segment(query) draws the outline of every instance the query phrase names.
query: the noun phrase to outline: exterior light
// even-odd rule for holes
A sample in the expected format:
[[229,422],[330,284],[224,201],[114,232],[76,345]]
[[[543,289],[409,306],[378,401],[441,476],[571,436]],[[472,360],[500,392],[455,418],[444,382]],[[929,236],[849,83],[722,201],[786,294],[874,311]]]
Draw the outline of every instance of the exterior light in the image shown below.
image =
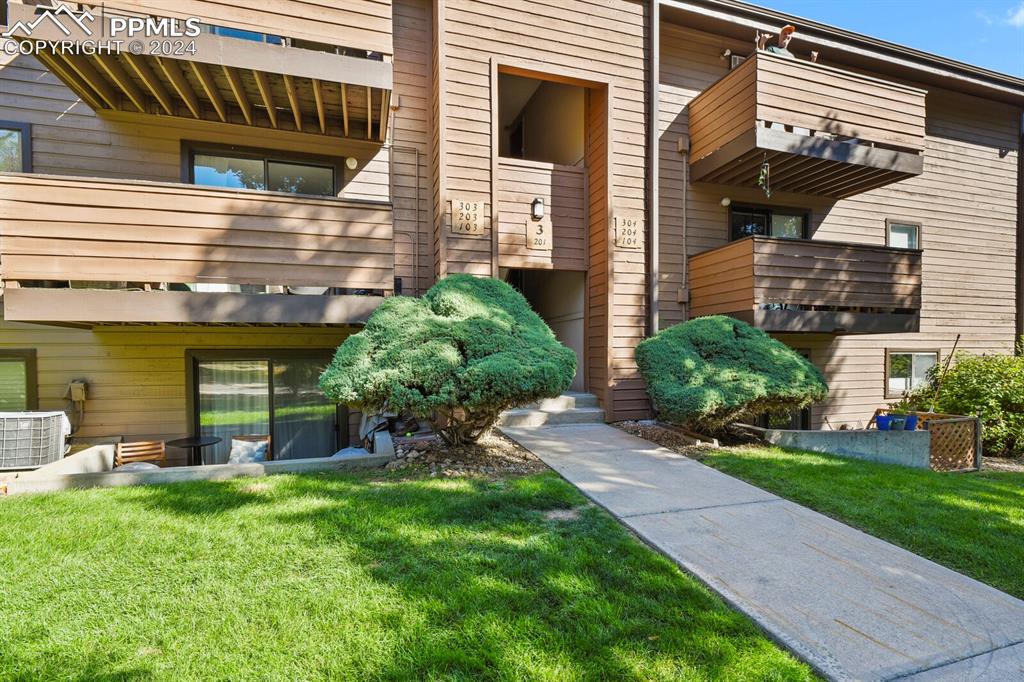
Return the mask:
[[355,170],[358,165],[358,158],[350,156],[345,159],[345,163],[346,167],[350,170]]
[[531,208],[531,217],[537,221],[543,219],[545,211],[544,202],[542,198],[536,198],[532,201]]
[[731,204],[731,199],[728,197],[723,197],[720,202],[721,206],[725,207],[729,207]]

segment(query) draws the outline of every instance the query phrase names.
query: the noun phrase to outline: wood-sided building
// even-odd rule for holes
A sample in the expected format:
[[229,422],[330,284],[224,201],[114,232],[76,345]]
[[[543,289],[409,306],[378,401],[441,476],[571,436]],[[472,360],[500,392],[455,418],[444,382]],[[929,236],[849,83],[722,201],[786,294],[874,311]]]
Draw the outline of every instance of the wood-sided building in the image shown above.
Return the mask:
[[[650,406],[632,354],[637,342],[659,329],[703,314],[726,313],[758,325],[811,357],[830,379],[831,398],[800,418],[812,426],[857,424],[959,342],[975,352],[1011,352],[1021,324],[1021,116],[1024,81],[803,21],[789,56],[753,51],[754,29],[776,33],[790,18],[730,0],[504,0],[270,0],[251,10],[211,1],[110,0],[102,5],[65,3],[73,12],[44,17],[34,4],[10,0],[0,41],[0,301],[0,409],[65,409],[69,381],[89,384],[76,435],[89,438],[271,431],[278,457],[330,451],[347,440],[347,421],[316,394],[315,377],[335,346],[362,323],[384,296],[423,293],[437,278],[456,271],[503,278],[519,288],[580,360],[574,389],[594,392],[610,421],[650,416]],[[141,37],[142,45],[86,54],[32,46],[70,29],[85,40],[71,16],[115,30],[114,19],[177,19],[149,26],[171,34]]]

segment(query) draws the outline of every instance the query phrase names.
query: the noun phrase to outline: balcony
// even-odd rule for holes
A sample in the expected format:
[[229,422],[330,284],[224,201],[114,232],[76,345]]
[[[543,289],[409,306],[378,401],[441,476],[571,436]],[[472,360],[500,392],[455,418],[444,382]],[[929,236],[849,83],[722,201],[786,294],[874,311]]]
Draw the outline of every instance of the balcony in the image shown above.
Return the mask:
[[[100,10],[63,14],[47,21],[42,8],[13,1],[9,3],[9,27],[13,40],[39,43],[37,58],[58,78],[97,113],[117,112],[155,116],[167,116],[347,138],[382,143],[387,137],[392,85],[390,1],[354,0],[343,9],[319,10],[316,21],[303,18],[309,14],[307,3],[285,0],[274,2],[281,14],[263,9],[241,9],[229,4],[197,1],[158,4],[144,0],[114,0]],[[193,16],[228,27],[260,33],[288,32],[276,44],[214,34],[206,30],[192,37],[130,39],[113,22],[141,15],[180,20]],[[71,54],[46,41],[77,41],[111,35],[110,50],[87,54]]]
[[718,314],[730,315],[772,333],[820,333],[835,334],[918,332],[921,306],[921,250],[811,240],[794,240],[757,236],[746,238],[689,258],[690,317]]
[[763,163],[769,163],[768,182],[772,192],[784,191],[841,199],[922,174],[925,130],[925,91],[825,65],[757,52],[691,101],[689,107],[691,180],[757,188]]
[[[37,175],[0,174],[0,278],[4,285],[4,318],[15,321],[94,324],[115,323],[349,324],[363,321],[393,288],[394,266],[391,204],[206,188],[188,185]],[[260,288],[303,295],[241,293],[228,290]]]

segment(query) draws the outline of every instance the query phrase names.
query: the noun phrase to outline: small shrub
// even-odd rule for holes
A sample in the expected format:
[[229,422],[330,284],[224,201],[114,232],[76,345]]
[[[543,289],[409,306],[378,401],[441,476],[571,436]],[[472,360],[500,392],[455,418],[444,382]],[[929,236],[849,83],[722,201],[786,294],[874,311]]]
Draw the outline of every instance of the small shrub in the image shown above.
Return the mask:
[[391,296],[372,314],[363,330],[344,340],[319,383],[327,397],[365,412],[408,412],[431,423],[446,443],[457,444],[474,441],[494,424],[500,412],[544,398],[556,396],[568,388],[576,371],[575,353],[558,342],[551,331],[519,293],[502,281],[454,274],[436,283],[422,298]]
[[762,331],[734,318],[710,315],[668,328],[638,345],[636,352],[638,364],[659,417],[678,424],[691,424],[713,432],[735,421],[750,419],[763,412],[799,409],[827,398],[828,388],[820,372],[801,355]]
[[986,454],[996,456],[1024,456],[1024,355],[977,355],[964,351],[957,353],[949,370],[943,376],[941,363],[930,369],[928,383],[905,396],[901,401],[890,405],[892,409],[925,411],[934,408],[935,412],[979,416],[983,424],[983,449]]

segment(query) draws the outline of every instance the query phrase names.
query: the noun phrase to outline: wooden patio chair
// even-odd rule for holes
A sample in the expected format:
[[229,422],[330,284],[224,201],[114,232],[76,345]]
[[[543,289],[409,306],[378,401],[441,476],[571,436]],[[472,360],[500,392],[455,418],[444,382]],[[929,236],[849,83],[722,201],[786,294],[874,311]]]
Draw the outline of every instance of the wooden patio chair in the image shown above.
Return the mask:
[[116,444],[114,463],[116,467],[135,462],[152,462],[162,466],[167,462],[165,441],[141,441],[139,442],[121,442]]
[[232,440],[257,443],[262,442],[267,442],[266,462],[272,460],[273,456],[271,437],[270,435],[255,435],[250,434],[246,435],[238,435],[232,436]]

